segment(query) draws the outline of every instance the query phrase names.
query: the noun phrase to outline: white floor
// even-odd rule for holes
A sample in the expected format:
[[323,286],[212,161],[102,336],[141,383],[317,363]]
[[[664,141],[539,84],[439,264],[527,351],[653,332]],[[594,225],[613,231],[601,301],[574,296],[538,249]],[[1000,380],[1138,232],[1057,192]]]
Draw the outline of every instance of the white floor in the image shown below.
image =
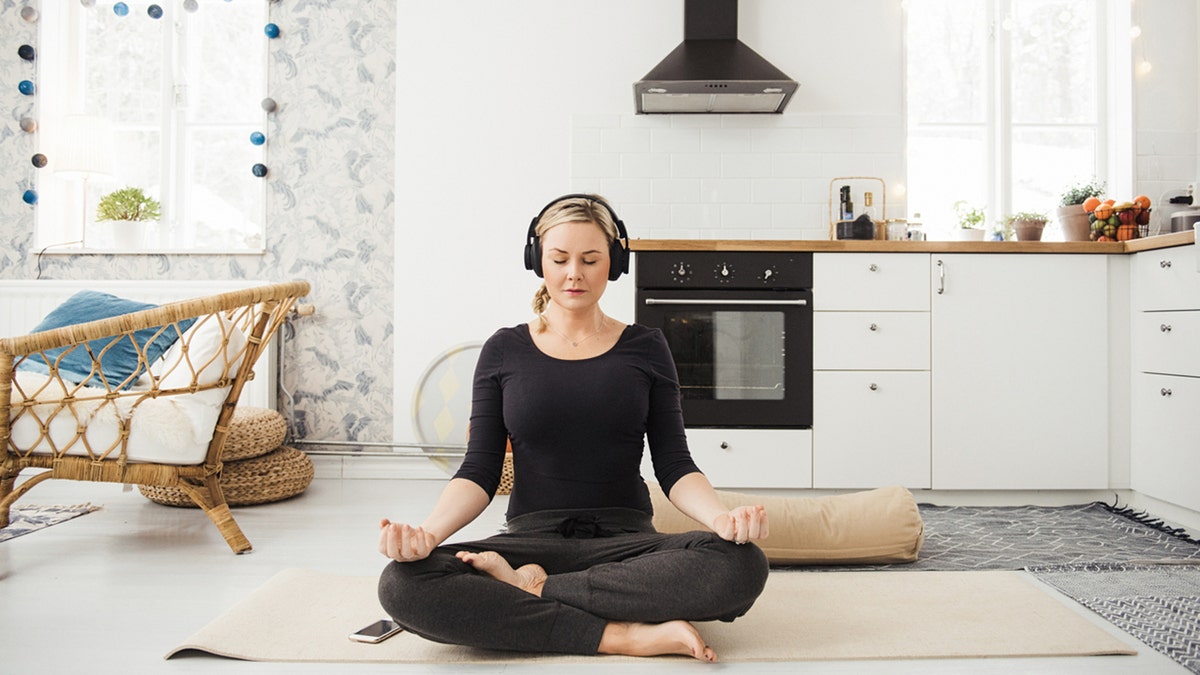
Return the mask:
[[[104,507],[95,513],[0,544],[0,672],[18,674],[82,672],[97,674],[221,672],[256,673],[482,673],[487,672],[534,673],[536,666],[376,666],[356,664],[280,664],[240,662],[205,655],[163,660],[165,653],[283,569],[297,567],[350,575],[376,575],[386,561],[375,551],[375,532],[379,517],[419,521],[440,489],[440,481],[318,479],[300,499],[236,510],[236,517],[256,550],[241,556],[232,554],[209,521],[198,510],[163,507],[118,486],[49,481],[33,489],[21,502],[31,504],[71,504],[89,501]],[[1138,650],[1138,656],[1113,657],[716,664],[659,659],[640,664],[603,664],[563,667],[571,673],[604,672],[697,672],[704,669],[743,673],[979,673],[1128,674],[1187,673],[1181,667],[1064,597],[1062,601]],[[477,537],[493,532],[501,522],[505,502],[501,497],[462,536]]]

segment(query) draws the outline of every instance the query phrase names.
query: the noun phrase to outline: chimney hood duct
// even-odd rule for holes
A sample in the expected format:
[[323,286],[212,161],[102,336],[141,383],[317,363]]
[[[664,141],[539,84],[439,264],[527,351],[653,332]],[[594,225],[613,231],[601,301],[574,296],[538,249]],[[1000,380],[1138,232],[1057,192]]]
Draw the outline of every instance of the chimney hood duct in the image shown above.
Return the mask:
[[634,85],[636,112],[640,114],[685,113],[781,113],[798,87],[797,83],[738,39],[738,0],[684,0],[684,41]]

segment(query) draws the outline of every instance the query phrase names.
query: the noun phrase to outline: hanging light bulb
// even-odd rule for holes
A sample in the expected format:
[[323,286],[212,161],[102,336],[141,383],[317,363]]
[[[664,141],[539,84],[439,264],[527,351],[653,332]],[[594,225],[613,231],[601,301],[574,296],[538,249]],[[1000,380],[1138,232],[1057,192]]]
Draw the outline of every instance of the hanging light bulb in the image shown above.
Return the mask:
[[1139,75],[1147,75],[1152,71],[1153,67],[1151,63],[1148,60],[1144,59],[1137,65],[1137,71]]
[[1142,33],[1142,29],[1137,25],[1133,25],[1130,30],[1131,39],[1137,39]]

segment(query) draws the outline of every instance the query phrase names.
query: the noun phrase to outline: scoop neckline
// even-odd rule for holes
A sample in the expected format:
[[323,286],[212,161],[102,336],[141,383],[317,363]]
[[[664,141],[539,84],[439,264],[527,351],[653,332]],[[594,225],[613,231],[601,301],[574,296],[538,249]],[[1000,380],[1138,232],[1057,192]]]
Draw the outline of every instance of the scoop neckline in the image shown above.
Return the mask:
[[606,356],[613,352],[626,338],[628,330],[634,324],[624,324],[620,335],[617,340],[610,348],[599,354],[593,356],[577,359],[566,359],[553,356],[540,349],[533,338],[529,322],[521,324],[524,330],[524,335],[535,352],[539,354],[543,357],[554,361],[567,362],[585,362],[601,358]]

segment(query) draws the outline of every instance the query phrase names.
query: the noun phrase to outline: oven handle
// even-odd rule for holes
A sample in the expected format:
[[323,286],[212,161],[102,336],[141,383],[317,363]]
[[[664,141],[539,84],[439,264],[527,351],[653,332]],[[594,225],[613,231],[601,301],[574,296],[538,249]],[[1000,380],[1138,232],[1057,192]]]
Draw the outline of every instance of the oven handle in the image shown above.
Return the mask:
[[645,298],[644,305],[740,305],[769,306],[788,305],[807,306],[807,299],[777,300],[733,299],[679,299]]

